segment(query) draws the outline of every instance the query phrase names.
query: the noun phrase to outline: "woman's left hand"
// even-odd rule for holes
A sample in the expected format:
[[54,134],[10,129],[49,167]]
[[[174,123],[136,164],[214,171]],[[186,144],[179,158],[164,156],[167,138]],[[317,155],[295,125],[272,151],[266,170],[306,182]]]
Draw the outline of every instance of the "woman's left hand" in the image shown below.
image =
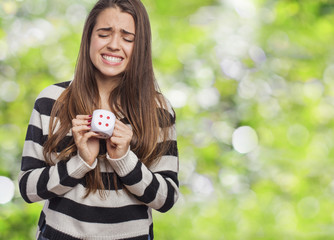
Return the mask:
[[126,125],[120,121],[121,120],[116,119],[114,129],[112,136],[108,139],[107,140],[107,149],[109,156],[113,159],[117,159],[122,157],[127,153],[133,134],[132,129],[131,129]]

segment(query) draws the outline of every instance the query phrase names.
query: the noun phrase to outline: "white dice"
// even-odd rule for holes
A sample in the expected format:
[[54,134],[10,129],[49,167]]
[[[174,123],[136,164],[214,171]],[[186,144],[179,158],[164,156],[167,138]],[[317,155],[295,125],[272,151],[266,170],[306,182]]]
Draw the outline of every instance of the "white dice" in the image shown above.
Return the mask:
[[111,112],[106,110],[98,109],[93,112],[91,126],[91,131],[93,131],[99,134],[99,137],[104,139],[109,138],[111,137],[113,132],[116,118],[114,114]]

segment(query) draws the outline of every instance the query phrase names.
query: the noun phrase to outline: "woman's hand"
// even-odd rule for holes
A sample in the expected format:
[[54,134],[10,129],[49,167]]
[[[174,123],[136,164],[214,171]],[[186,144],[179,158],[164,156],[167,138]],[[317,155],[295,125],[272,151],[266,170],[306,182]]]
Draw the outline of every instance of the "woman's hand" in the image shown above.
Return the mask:
[[72,132],[74,140],[79,152],[80,156],[87,164],[92,165],[94,162],[99,153],[99,139],[97,138],[98,134],[94,132],[90,131],[91,117],[90,115],[77,115],[75,119],[72,120]]
[[107,149],[109,156],[113,159],[117,159],[122,157],[127,153],[133,134],[132,130],[126,125],[119,120],[117,118],[116,120],[113,133],[111,138],[107,139]]

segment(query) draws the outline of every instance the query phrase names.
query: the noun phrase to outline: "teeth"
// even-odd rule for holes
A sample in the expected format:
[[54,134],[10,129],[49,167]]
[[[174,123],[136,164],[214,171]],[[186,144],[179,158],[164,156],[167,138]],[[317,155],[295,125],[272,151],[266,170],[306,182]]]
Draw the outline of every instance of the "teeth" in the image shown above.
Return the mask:
[[117,63],[121,62],[122,60],[122,58],[113,57],[111,56],[103,55],[102,57],[108,61],[110,62]]

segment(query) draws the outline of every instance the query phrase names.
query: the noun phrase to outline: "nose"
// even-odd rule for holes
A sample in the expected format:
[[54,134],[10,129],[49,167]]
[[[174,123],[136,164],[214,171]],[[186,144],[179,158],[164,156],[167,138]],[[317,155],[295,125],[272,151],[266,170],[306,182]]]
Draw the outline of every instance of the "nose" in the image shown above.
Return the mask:
[[109,41],[107,46],[109,50],[114,51],[116,51],[120,49],[120,40],[119,36],[116,35],[118,34],[113,34],[110,39],[110,41]]

